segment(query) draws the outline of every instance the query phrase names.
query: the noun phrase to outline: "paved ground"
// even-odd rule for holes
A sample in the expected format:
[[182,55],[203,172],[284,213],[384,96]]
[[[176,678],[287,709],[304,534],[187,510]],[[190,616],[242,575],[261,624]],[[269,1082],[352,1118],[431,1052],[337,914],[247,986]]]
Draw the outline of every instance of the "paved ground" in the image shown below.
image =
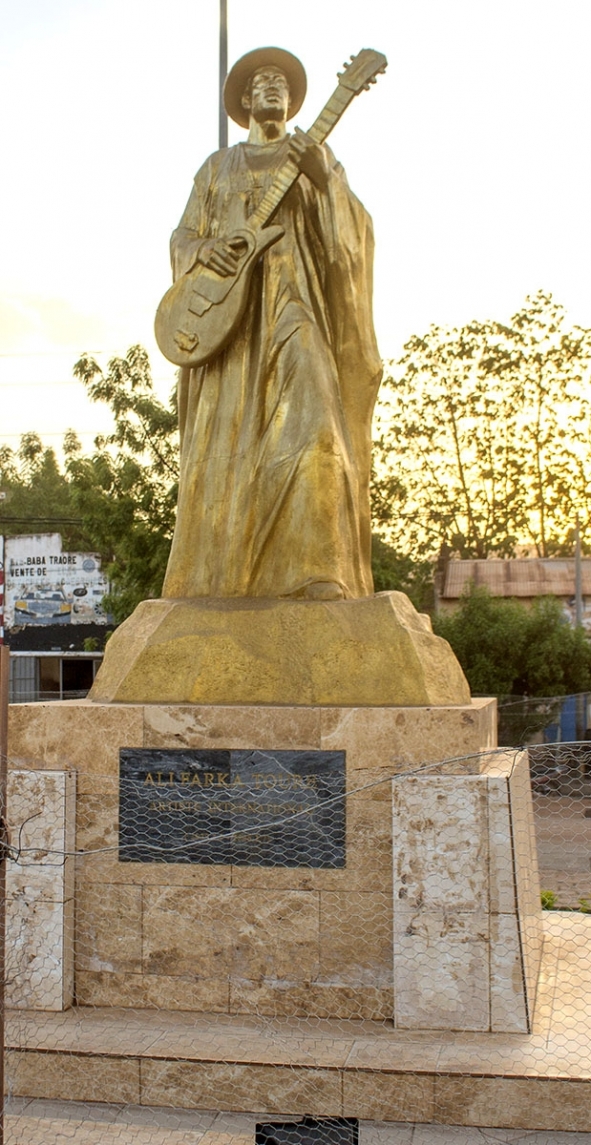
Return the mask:
[[[214,1112],[196,1112],[139,1107],[13,1099],[7,1104],[5,1145],[158,1145],[254,1145],[256,1120],[268,1121],[268,1116],[222,1114]],[[360,1126],[360,1145],[477,1145],[583,1145],[591,1145],[591,1132],[572,1133],[459,1127],[434,1125],[416,1125],[361,1121]]]
[[573,798],[566,795],[536,795],[534,799],[534,810],[541,888],[557,894],[557,908],[562,909],[579,909],[579,898],[591,899],[591,817],[586,817],[585,811],[591,811],[591,798]]

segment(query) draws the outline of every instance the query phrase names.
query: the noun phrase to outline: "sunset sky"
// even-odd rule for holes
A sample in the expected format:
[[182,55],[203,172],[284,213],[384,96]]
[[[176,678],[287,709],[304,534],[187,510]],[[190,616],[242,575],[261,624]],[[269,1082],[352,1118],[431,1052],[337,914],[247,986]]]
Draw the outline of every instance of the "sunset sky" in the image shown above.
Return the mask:
[[[398,356],[407,337],[435,323],[458,325],[477,317],[507,319],[539,287],[552,292],[575,322],[591,326],[591,3],[583,0],[302,0],[295,4],[229,0],[229,62],[256,46],[277,43],[301,57],[309,76],[308,96],[296,122],[308,128],[332,91],[343,60],[364,46],[386,53],[390,67],[375,87],[355,101],[329,140],[356,191],[374,218],[376,236],[375,321],[382,355]],[[0,439],[16,446],[19,432],[36,429],[52,445],[69,426],[79,431],[86,447],[107,421],[72,379],[72,365],[83,350],[96,353],[102,363],[137,341],[148,347],[160,392],[169,391],[175,371],[155,349],[152,316],[169,282],[168,239],[185,205],[194,173],[217,143],[218,0],[5,0],[1,0],[0,78],[2,101],[0,211]],[[233,126],[231,143],[245,136]]]

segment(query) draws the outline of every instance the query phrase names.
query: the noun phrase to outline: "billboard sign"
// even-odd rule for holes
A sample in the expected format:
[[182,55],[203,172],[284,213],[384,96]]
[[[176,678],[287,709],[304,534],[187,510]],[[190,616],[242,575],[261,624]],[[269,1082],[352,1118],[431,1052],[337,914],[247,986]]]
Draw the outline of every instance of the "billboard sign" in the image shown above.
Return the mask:
[[25,625],[45,625],[108,624],[108,617],[102,606],[102,598],[108,591],[108,583],[101,570],[99,557],[96,553],[63,552],[60,534],[36,534],[5,538],[4,546],[4,623],[7,630]]

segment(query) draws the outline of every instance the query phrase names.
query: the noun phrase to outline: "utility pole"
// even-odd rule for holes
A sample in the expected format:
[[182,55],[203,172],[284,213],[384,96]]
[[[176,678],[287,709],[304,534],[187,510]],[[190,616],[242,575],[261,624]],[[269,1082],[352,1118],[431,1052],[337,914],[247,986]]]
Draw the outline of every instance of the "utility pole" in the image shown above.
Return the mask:
[[227,73],[228,58],[227,9],[227,0],[220,0],[220,28],[219,51],[219,149],[226,148],[228,144],[228,121],[223,100],[223,88]]
[[577,627],[581,627],[583,618],[582,570],[581,555],[580,529],[579,524],[579,516],[577,513],[575,528],[575,622]]
[[[582,570],[579,514],[577,513],[575,525],[575,622],[577,630],[582,629],[583,615]],[[586,698],[585,694],[578,694],[575,703],[576,738],[581,741],[585,732],[586,719],[585,718]],[[584,774],[584,764],[580,763],[581,774]]]

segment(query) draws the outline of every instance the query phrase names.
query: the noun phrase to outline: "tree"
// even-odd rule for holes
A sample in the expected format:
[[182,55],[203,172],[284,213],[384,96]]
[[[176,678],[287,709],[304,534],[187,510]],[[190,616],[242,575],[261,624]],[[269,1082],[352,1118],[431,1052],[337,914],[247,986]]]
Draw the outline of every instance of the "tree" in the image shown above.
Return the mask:
[[53,448],[44,447],[37,433],[31,432],[22,435],[18,450],[14,451],[7,446],[0,446],[0,487],[6,495],[0,506],[0,530],[6,537],[34,532],[61,532],[65,548],[85,548],[85,537],[73,502],[71,488],[66,476],[60,469]]
[[73,503],[82,519],[84,530],[103,557],[112,588],[106,604],[117,620],[122,620],[144,599],[160,595],[174,527],[178,474],[176,438],[177,428],[176,400],[173,393],[168,407],[159,402],[154,392],[148,356],[142,346],[132,346],[124,358],[112,358],[105,374],[91,357],[84,354],[74,367],[74,374],[83,381],[93,401],[105,401],[114,413],[115,426],[112,435],[97,436],[92,456],[83,456],[75,437],[65,443],[66,471]]
[[472,585],[463,594],[458,608],[453,613],[436,615],[433,626],[435,632],[449,641],[461,664],[473,693],[502,696],[523,695],[549,697],[587,691],[591,686],[591,644],[581,629],[573,629],[565,618],[562,606],[556,598],[538,598],[530,608],[511,600],[493,598],[487,588]]
[[65,471],[60,470],[54,451],[44,447],[37,433],[24,433],[17,452],[0,446],[0,486],[6,494],[0,527],[5,536],[41,531],[61,532],[65,549],[99,551],[112,589],[104,604],[119,622],[127,616],[143,598],[160,595],[174,526],[178,474],[177,459],[177,420],[175,394],[166,406],[155,397],[147,352],[140,346],[132,346],[124,358],[111,358],[104,373],[92,358],[84,354],[74,367],[74,374],[84,383],[92,400],[106,402],[114,416],[114,432],[96,437],[92,453],[84,456],[76,434],[69,430],[64,439]]
[[520,672],[514,683],[515,693],[536,696],[552,696],[573,694],[588,691],[591,687],[591,644],[582,628],[573,628],[565,616],[561,602],[553,597],[543,597],[534,601],[527,613],[526,641],[521,655]]
[[372,568],[375,592],[394,590],[407,594],[418,611],[424,611],[433,607],[433,569],[430,561],[415,561],[410,556],[399,554],[378,535],[372,536]]
[[564,310],[543,293],[538,293],[505,325],[492,321],[471,323],[461,329],[447,330],[433,326],[424,336],[411,338],[400,361],[391,367],[385,381],[385,395],[378,412],[375,475],[373,487],[374,514],[380,531],[396,548],[417,556],[433,555],[443,542],[466,559],[513,555],[518,544],[529,543],[533,554],[545,556],[572,552],[574,518],[579,513],[584,544],[591,548],[591,416],[588,398],[591,369],[591,330],[567,326]]
[[436,634],[448,640],[460,663],[473,693],[483,695],[500,695],[513,694],[515,680],[520,670],[522,654],[526,638],[526,613],[523,607],[512,601],[493,599],[486,588],[470,586],[461,598],[459,606],[453,613],[434,616],[433,627]]

